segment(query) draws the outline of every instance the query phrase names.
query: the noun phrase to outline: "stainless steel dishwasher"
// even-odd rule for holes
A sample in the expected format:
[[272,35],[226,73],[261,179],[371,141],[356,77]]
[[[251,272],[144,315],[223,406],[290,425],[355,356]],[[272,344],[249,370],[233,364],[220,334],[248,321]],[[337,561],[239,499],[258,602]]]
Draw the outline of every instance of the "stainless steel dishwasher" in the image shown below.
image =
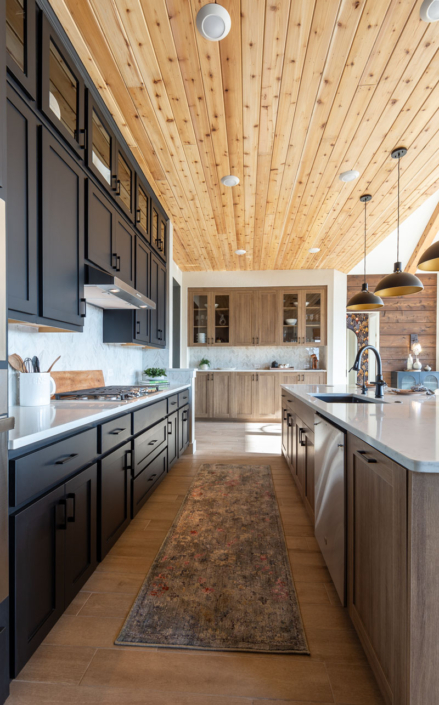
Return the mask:
[[346,605],[346,433],[320,415],[315,414],[314,428],[315,432],[315,536],[342,604]]

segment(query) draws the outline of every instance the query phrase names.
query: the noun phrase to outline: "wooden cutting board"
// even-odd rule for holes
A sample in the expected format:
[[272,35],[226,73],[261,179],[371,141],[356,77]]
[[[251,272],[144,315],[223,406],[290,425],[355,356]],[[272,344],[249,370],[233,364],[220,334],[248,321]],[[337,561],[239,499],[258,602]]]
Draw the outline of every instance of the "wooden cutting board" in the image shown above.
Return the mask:
[[50,373],[56,384],[56,392],[59,393],[105,386],[104,378],[102,370],[88,370],[86,371],[54,371]]

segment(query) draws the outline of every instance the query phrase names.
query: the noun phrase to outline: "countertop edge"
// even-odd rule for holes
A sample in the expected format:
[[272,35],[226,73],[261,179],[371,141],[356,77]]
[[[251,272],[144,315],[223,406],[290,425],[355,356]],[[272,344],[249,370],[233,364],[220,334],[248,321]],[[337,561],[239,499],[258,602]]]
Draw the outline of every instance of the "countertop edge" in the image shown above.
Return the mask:
[[[157,394],[146,399],[139,399],[107,410],[101,409],[95,413],[86,417],[73,420],[52,428],[40,431],[14,439],[9,439],[8,446],[8,450],[13,451],[18,450],[47,439],[52,439],[67,432],[79,429],[88,425],[93,424],[102,419],[106,420],[123,414],[131,412],[189,388],[191,387],[191,383],[185,383],[160,392]],[[17,416],[17,411],[14,415],[14,409],[20,409],[20,406],[9,407],[9,412],[10,416]]]

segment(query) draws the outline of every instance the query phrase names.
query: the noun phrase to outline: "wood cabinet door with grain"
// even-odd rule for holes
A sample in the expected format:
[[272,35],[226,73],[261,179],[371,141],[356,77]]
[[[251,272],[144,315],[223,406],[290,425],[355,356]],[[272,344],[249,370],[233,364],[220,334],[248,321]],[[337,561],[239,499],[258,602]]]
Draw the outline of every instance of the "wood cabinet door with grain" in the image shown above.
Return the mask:
[[243,346],[255,345],[256,336],[255,333],[255,314],[256,310],[255,293],[251,290],[237,291],[232,292],[231,301],[231,341],[232,345]]
[[212,372],[213,381],[208,383],[213,386],[212,418],[232,418],[232,393],[231,389],[232,375],[226,372]]
[[211,398],[210,389],[213,393],[213,382],[211,381],[212,373],[206,372],[197,372],[195,379],[195,418],[209,418],[211,415]]
[[232,417],[238,419],[250,419],[255,415],[256,409],[256,404],[255,399],[256,395],[255,378],[255,373],[249,372],[237,372],[233,374],[233,382],[231,386],[232,404]]
[[280,293],[278,290],[260,290],[257,295],[256,328],[255,327],[256,340],[256,344],[265,346],[278,345],[282,342],[279,323]]
[[258,373],[256,375],[256,385],[257,389],[256,398],[256,415],[258,418],[263,417],[269,419],[278,419],[280,416],[280,399],[279,395],[280,387],[280,376],[278,372],[268,373]]

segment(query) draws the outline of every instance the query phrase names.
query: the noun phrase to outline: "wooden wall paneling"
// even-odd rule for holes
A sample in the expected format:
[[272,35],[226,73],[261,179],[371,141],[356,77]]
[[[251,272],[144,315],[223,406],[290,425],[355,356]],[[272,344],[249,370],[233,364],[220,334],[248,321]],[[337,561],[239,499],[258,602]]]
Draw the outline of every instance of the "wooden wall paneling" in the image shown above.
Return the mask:
[[[428,274],[423,273],[418,275],[424,284],[424,290],[418,294],[411,296],[398,297],[386,299],[384,308],[380,313],[380,352],[383,363],[383,373],[386,381],[389,385],[391,381],[391,372],[405,369],[407,357],[410,351],[410,334],[417,333],[423,349],[420,358],[424,367],[427,363],[436,370],[436,335],[437,325],[436,321],[437,297],[437,277],[436,273]],[[358,275],[348,275],[348,300],[361,286],[364,277]],[[370,291],[373,291],[382,275],[369,275],[368,279]]]

